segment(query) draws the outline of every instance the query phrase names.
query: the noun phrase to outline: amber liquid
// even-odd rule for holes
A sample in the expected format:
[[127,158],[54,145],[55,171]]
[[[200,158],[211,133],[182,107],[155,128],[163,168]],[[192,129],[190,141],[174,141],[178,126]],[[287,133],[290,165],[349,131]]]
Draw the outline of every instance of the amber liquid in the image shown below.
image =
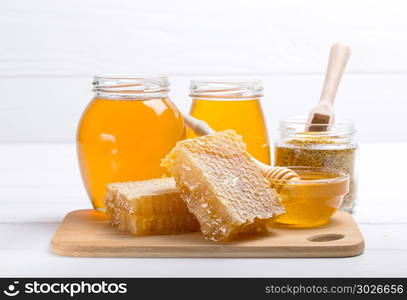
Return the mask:
[[[242,136],[247,145],[249,153],[254,157],[263,163],[270,164],[270,148],[267,130],[259,99],[247,100],[217,100],[193,99],[190,114],[196,118],[203,120],[209,124],[214,130],[218,131],[228,129],[233,129]],[[187,131],[187,137],[195,137],[194,133],[189,128]]]
[[86,109],[79,124],[77,135],[77,147],[80,167],[85,186],[94,208],[100,211],[105,211],[103,201],[106,191],[106,183],[148,179],[162,176],[166,171],[160,167],[160,160],[172,149],[176,142],[184,138],[185,134],[184,124],[181,116],[175,107],[169,99],[133,100],[115,100],[94,98]]
[[[285,208],[286,212],[278,217],[274,224],[281,227],[300,228],[304,228],[320,226],[328,223],[330,218],[342,204],[344,197],[349,192],[349,178],[335,180],[335,174],[316,172],[305,174],[300,174],[301,183],[284,184],[279,193],[279,197],[282,203]],[[329,180],[323,183],[311,183],[315,180]]]

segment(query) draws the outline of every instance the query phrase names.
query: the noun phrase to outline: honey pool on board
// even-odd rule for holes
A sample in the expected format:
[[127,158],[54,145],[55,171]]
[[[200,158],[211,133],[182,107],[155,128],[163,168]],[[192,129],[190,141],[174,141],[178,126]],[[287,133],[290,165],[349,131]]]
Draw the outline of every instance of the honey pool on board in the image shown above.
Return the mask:
[[344,197],[349,191],[349,176],[336,174],[323,171],[314,171],[304,168],[294,169],[300,176],[299,181],[292,181],[284,183],[279,193],[279,198],[285,209],[285,213],[276,218],[274,225],[293,228],[303,228],[320,226],[329,222],[329,219],[341,205]]
[[94,98],[85,111],[79,124],[77,135],[77,145],[80,167],[87,191],[95,209],[104,211],[103,197],[106,195],[106,183],[142,180],[161,177],[166,171],[159,165],[161,160],[175,145],[178,141],[184,138],[185,134],[184,124],[181,116],[175,107],[168,98],[143,100],[121,100]]
[[[190,114],[194,117],[205,121],[216,131],[220,131],[228,129],[233,129],[239,134],[243,136],[244,141],[247,145],[248,152],[254,157],[263,163],[270,164],[270,147],[268,139],[268,134],[259,99],[235,100],[219,100],[193,99]],[[187,129],[187,137],[196,137],[196,135],[189,129]]]

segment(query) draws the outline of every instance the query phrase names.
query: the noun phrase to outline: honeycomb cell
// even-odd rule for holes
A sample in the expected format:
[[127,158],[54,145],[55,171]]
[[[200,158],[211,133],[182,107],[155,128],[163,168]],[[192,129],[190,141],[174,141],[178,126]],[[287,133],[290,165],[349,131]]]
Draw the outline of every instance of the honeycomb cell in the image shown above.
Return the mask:
[[110,217],[110,221],[112,225],[117,227],[121,230],[128,232],[134,235],[140,235],[171,234],[196,231],[199,229],[199,224],[196,219],[188,210],[187,206],[180,197],[179,189],[177,189],[173,178],[160,178],[134,182],[116,183],[108,184],[107,189],[108,191],[104,200],[106,208],[106,212]]
[[275,217],[283,213],[284,209],[280,203],[276,194],[255,164],[251,160],[241,136],[237,135],[233,130],[227,130],[209,135],[185,140],[178,143],[162,162],[162,166],[166,167],[173,176],[180,191],[181,197],[186,203],[190,212],[194,214],[199,222],[202,233],[206,239],[217,241],[229,241],[240,233],[259,230],[267,223]]

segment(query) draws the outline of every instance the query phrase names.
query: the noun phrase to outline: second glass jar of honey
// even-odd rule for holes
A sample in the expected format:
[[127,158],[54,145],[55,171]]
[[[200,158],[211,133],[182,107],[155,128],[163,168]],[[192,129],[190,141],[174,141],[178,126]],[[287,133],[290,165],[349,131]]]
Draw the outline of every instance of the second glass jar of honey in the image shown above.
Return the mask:
[[[242,136],[248,148],[248,152],[257,159],[263,163],[270,164],[270,149],[266,124],[264,118],[260,101],[262,97],[263,88],[260,80],[233,79],[223,78],[204,78],[206,79],[192,80],[190,84],[190,95],[192,98],[192,103],[190,113],[193,117],[207,122],[210,127],[217,131],[228,129],[232,129]],[[195,137],[194,133],[188,129],[187,134],[188,137]]]

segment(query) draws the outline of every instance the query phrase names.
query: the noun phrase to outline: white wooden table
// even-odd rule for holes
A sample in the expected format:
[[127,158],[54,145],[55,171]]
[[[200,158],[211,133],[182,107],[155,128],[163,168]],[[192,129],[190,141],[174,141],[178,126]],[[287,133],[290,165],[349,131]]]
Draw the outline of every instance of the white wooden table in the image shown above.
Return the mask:
[[407,276],[407,197],[404,189],[407,189],[407,144],[370,144],[362,145],[360,150],[359,179],[360,184],[359,200],[354,217],[358,222],[366,240],[366,252],[358,257],[334,259],[127,259],[81,258],[61,257],[50,253],[50,240],[65,214],[72,210],[91,207],[83,188],[77,165],[75,146],[71,144],[15,144],[0,146],[0,276],[16,277],[21,276],[61,276],[118,277],[122,276],[135,277],[267,277],[384,276]]

